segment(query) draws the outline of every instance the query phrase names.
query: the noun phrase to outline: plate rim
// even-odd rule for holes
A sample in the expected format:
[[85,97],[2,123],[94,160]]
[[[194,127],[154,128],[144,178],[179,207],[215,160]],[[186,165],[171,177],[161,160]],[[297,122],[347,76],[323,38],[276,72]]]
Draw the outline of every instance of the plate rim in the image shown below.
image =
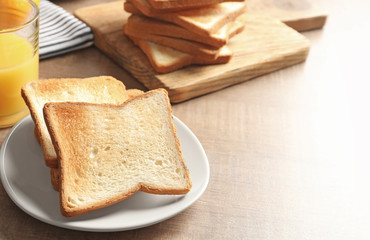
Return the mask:
[[[146,227],[169,219],[179,214],[188,208],[202,196],[208,186],[210,177],[210,168],[208,159],[205,151],[199,140],[186,124],[181,121],[180,119],[173,115],[173,118],[176,128],[181,128],[188,134],[189,134],[194,144],[198,146],[200,151],[201,157],[204,161],[205,167],[204,172],[205,176],[205,180],[200,184],[196,194],[189,200],[185,201],[184,206],[180,205],[177,209],[170,212],[161,217],[155,218],[155,221],[143,221],[143,223],[134,225],[117,227],[86,227],[68,223],[76,221],[69,221],[63,222],[50,218],[41,217],[33,212],[22,204],[21,198],[15,193],[8,179],[5,166],[6,159],[5,158],[5,154],[10,140],[19,127],[27,121],[33,121],[30,115],[28,115],[13,126],[1,145],[0,154],[0,178],[6,193],[17,207],[32,217],[42,222],[55,226],[67,229],[83,231],[98,232],[109,232],[126,231]],[[183,144],[179,138],[181,145]]]

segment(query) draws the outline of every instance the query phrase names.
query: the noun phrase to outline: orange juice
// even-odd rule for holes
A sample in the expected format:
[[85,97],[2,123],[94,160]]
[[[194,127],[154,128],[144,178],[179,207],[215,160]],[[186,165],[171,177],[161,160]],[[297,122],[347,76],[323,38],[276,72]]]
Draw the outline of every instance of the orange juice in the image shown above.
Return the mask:
[[[21,95],[21,88],[26,82],[38,79],[39,60],[38,47],[38,9],[34,4],[24,0],[11,1],[7,0],[0,0],[0,5],[5,6],[0,12],[0,127],[10,126],[29,113]],[[34,10],[29,13],[32,9]]]
[[[7,34],[5,35],[0,35],[0,121],[1,123],[2,117],[19,113],[26,108],[26,106],[21,96],[20,91],[21,87],[27,82],[31,80],[36,80],[38,77],[38,66],[39,60],[38,53],[34,55],[34,51],[30,43],[19,37],[14,34]],[[13,49],[6,49],[10,47]]]

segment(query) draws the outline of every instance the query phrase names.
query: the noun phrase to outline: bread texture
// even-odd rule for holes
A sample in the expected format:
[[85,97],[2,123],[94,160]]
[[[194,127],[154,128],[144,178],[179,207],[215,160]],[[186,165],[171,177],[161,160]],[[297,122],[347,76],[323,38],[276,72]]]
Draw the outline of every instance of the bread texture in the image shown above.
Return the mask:
[[75,216],[119,202],[131,196],[138,191],[156,194],[187,194],[192,187],[190,175],[185,165],[175,127],[172,118],[172,110],[166,90],[159,89],[146,92],[130,99],[120,105],[106,104],[76,103],[67,102],[61,103],[45,103],[44,112],[45,120],[58,156],[60,169],[60,195],[61,211],[64,216],[70,217]]
[[[59,174],[60,176],[59,169],[59,168],[50,167],[50,177],[51,183],[53,187],[56,191],[59,191],[60,187],[60,179]],[[137,89],[127,89],[127,91],[126,91],[129,98],[135,97],[144,93],[144,91]],[[34,132],[37,139],[38,139],[37,129],[35,126],[35,130]]]
[[246,8],[246,4],[243,2],[225,2],[212,5],[207,7],[185,10],[177,12],[159,13],[154,12],[146,0],[130,0],[124,4],[124,9],[129,12],[137,14],[140,13],[146,16],[151,17],[168,22],[176,24],[192,32],[202,35],[208,36],[208,35],[217,33],[224,25],[235,20],[239,16],[245,12]]
[[234,22],[230,22],[223,27],[217,32],[213,34],[206,36],[197,34],[190,31],[182,27],[175,24],[142,16],[132,14],[128,19],[125,27],[127,33],[146,30],[145,31],[146,34],[156,35],[176,38],[189,40],[209,45],[214,47],[219,48],[227,44],[228,40],[237,34],[241,32],[244,28],[245,23],[245,19],[244,14],[238,17]]
[[100,77],[82,78],[74,78],[48,79],[32,81],[24,85],[21,90],[22,96],[30,110],[36,128],[35,133],[43,149],[43,152],[46,165],[50,167],[57,168],[57,156],[44,120],[43,115],[43,108],[45,103],[52,102],[63,102],[67,101],[76,102],[109,103],[116,104],[120,104],[127,100],[128,98],[124,84],[120,81],[112,77],[104,76],[98,76]]
[[144,93],[144,91],[137,89],[128,89],[127,92],[128,97],[130,98],[140,95]]
[[218,64],[225,63],[229,62],[233,54],[231,50],[226,46],[222,47],[216,59],[207,59],[201,58],[197,56],[188,54],[166,46],[148,41],[139,39],[131,38],[136,45],[144,52],[148,59],[152,67],[159,73],[166,73],[171,72],[192,64]]

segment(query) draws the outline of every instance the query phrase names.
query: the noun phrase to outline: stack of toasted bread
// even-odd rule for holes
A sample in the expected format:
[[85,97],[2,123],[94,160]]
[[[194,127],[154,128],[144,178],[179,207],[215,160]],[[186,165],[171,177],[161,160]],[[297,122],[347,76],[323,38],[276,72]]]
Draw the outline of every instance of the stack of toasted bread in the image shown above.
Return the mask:
[[189,173],[184,163],[175,126],[172,120],[172,111],[166,90],[161,89],[149,91],[145,93],[136,89],[127,90],[122,82],[111,77],[102,76],[82,79],[75,78],[63,79],[48,79],[29,82],[22,89],[22,95],[29,108],[35,124],[35,135],[43,150],[45,163],[50,169],[51,182],[53,186],[60,194],[61,213],[65,216],[74,216],[107,206],[127,198],[139,190],[157,194],[185,194],[191,189],[191,181]]
[[245,0],[125,0],[123,9],[131,14],[124,26],[124,33],[145,53],[154,69],[160,73],[165,73],[173,71],[191,64],[212,64],[225,63],[229,62],[233,54],[232,50],[227,45],[229,39],[241,32],[244,28],[244,19],[243,14],[246,8]]

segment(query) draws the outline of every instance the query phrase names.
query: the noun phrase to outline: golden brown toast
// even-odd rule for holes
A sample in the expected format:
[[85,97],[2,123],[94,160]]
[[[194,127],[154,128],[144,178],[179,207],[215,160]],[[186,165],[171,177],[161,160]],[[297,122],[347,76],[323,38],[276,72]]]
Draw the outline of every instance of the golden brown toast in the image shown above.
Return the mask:
[[[198,7],[203,7],[223,2],[233,1],[234,2],[239,1],[237,0],[148,0],[148,2],[154,10],[155,9],[161,10],[160,9],[169,11],[170,10],[177,11],[180,9],[185,9]],[[243,0],[238,0],[241,1],[245,1]]]
[[[53,187],[56,191],[59,191],[60,185],[59,180],[60,182],[60,177],[59,168],[55,168],[51,167],[50,170],[50,177],[51,183]],[[127,91],[126,91],[129,98],[131,98],[139,95],[144,93],[144,91],[137,89],[127,89]],[[36,127],[35,129],[35,134],[36,138],[38,138],[37,129]]]
[[26,103],[31,113],[36,128],[35,132],[40,143],[43,149],[44,158],[47,166],[57,168],[57,156],[55,151],[45,124],[42,110],[46,102],[51,102],[77,101],[99,103],[109,103],[120,104],[127,100],[128,98],[124,84],[120,81],[112,77],[104,76],[98,76],[100,77],[82,78],[48,79],[32,81],[24,85],[21,90],[22,96]]
[[127,35],[138,39],[150,41],[159,44],[176,49],[176,50],[193,55],[199,56],[201,58],[206,59],[213,60],[217,58],[220,52],[220,48],[218,48],[194,41],[177,38],[169,37],[158,35],[146,33],[145,31],[140,31],[134,28],[128,28],[126,24],[124,27],[124,33]]
[[[59,191],[59,168],[57,167],[50,167],[50,177],[51,183],[53,187],[56,191]],[[144,91],[137,89],[127,89],[126,91],[128,98],[131,98],[139,95],[144,93]],[[37,127],[35,125],[34,130],[34,135],[38,143],[41,144],[41,140],[40,139],[41,137]]]
[[231,38],[242,31],[243,31],[245,24],[245,16],[244,14],[238,17],[234,22],[230,22],[220,29],[217,33],[206,36],[197,34],[190,31],[178,25],[155,19],[142,16],[134,15],[134,14],[129,17],[125,26],[128,33],[131,32],[141,32],[145,31],[146,34],[157,35],[182,39],[189,40],[209,45],[214,47],[219,48],[226,44],[229,40]]
[[151,17],[168,22],[176,24],[192,32],[202,35],[208,36],[208,35],[217,33],[220,29],[228,23],[234,21],[239,16],[245,12],[246,8],[246,4],[243,2],[225,2],[202,8],[199,8],[181,11],[173,13],[153,13],[148,3],[144,0],[131,0],[124,3],[124,9],[129,12],[137,14],[140,13],[146,16]]
[[231,50],[226,46],[222,47],[219,54],[218,58],[214,59],[203,59],[197,56],[196,56],[181,52],[175,49],[148,41],[139,39],[131,38],[134,43],[144,52],[148,59],[152,67],[159,73],[166,73],[177,70],[186,66],[193,64],[218,64],[225,63],[229,62],[233,54]]
[[114,204],[128,198],[138,191],[156,194],[185,194],[189,192],[192,185],[190,175],[184,161],[172,116],[172,110],[166,90],[159,89],[150,91],[130,99],[120,105],[83,103],[72,102],[46,103],[44,109],[45,121],[59,157],[60,175],[60,197],[61,211],[64,216],[70,217],[75,216]]

